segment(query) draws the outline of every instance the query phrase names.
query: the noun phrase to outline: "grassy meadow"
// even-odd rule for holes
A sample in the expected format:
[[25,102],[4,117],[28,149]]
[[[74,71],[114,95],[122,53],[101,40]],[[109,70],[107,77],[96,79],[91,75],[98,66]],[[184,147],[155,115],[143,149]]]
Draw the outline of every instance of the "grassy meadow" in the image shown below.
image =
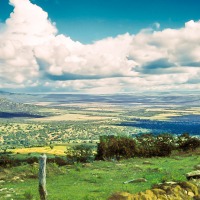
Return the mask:
[[[182,181],[186,180],[185,174],[194,169],[194,166],[200,164],[200,150],[189,154],[175,154],[170,157],[160,158],[133,158],[128,160],[114,161],[96,161],[92,163],[88,163],[84,164],[78,163],[74,165],[70,165],[59,167],[55,164],[51,163],[47,164],[47,181],[48,199],[51,200],[64,200],[62,199],[71,200],[105,200],[115,192],[120,191],[127,191],[131,193],[134,193],[148,189],[154,184],[166,181]],[[6,188],[6,190],[2,191],[0,199],[4,200],[8,196],[10,195],[10,199],[32,199],[39,200],[37,175],[38,171],[38,164],[36,163],[30,165],[24,165],[16,167],[1,169],[1,175],[0,179],[4,181],[0,183],[1,188]],[[135,178],[145,178],[147,182],[124,184],[124,182]]]

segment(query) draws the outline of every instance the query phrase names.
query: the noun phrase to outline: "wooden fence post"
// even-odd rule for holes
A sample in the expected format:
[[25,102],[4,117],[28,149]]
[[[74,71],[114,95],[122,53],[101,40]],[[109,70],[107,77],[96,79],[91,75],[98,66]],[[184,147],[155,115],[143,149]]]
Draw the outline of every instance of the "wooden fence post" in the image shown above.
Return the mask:
[[42,200],[46,200],[47,198],[46,183],[46,164],[47,156],[44,154],[40,156],[39,159],[39,189],[40,199]]

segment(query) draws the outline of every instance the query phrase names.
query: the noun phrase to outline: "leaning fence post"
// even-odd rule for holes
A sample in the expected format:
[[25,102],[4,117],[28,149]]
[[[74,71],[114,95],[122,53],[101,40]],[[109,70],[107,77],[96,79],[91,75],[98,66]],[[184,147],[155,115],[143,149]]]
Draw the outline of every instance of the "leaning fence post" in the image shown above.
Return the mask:
[[40,200],[46,200],[47,198],[46,183],[46,163],[47,157],[44,153],[43,155],[40,155],[39,160],[39,188]]

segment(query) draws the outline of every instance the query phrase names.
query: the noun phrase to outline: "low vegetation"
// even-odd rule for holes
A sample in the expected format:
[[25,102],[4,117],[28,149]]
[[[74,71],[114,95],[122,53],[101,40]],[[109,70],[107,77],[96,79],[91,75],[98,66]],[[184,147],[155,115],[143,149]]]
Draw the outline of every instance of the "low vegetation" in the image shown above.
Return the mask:
[[193,151],[200,147],[200,138],[190,136],[187,134],[183,134],[179,136],[175,136],[168,134],[152,135],[154,134],[143,134],[133,138],[129,137],[115,136],[102,136],[99,143],[97,147],[97,153],[96,158],[100,160],[112,159],[116,159],[118,160],[122,158],[141,157],[153,157],[157,156],[161,157],[170,156],[172,152],[176,150],[179,151]]
[[[76,162],[73,164],[64,164],[63,166],[59,166],[56,161],[47,163],[47,182],[48,200],[60,200],[64,199],[75,200],[103,200],[107,199],[117,192],[128,192],[133,194],[139,192],[143,192],[151,188],[154,184],[163,183],[169,181],[175,181],[182,182],[187,180],[185,174],[191,171],[196,166],[200,164],[200,150],[199,148],[194,151],[178,153],[174,152],[170,157],[134,158],[127,159],[106,161],[94,161],[90,163],[84,163]],[[5,190],[0,192],[2,200],[7,194],[11,195],[10,198],[17,199],[26,200],[29,195],[32,199],[39,200],[38,189],[38,164],[37,159],[31,164],[24,163],[19,166],[15,166],[0,167],[0,178],[3,182],[0,182],[1,188],[6,188]],[[142,178],[147,180],[146,182],[130,183],[125,184],[128,180]],[[52,160],[49,156],[47,160]]]
[[[149,189],[154,185],[162,182],[173,181],[186,181],[185,174],[193,169],[193,167],[200,164],[200,140],[186,134],[176,137],[165,135],[158,135],[156,136],[147,134],[135,137],[136,138],[109,136],[101,137],[95,155],[95,146],[91,144],[79,144],[66,148],[64,157],[49,155],[47,162],[47,187],[49,196],[49,200],[59,199],[94,200],[101,200],[108,199],[109,197],[113,198],[114,192],[124,192],[137,193]],[[14,154],[7,152],[2,152],[0,159],[1,183],[1,188],[7,189],[0,191],[5,200],[8,194],[14,199],[39,199],[37,188],[38,166],[38,154],[34,156],[31,154]],[[143,180],[132,184],[131,179]],[[171,150],[161,154],[161,150],[165,151],[167,147]],[[94,161],[101,158],[105,161]],[[142,145],[144,142],[145,146]]]

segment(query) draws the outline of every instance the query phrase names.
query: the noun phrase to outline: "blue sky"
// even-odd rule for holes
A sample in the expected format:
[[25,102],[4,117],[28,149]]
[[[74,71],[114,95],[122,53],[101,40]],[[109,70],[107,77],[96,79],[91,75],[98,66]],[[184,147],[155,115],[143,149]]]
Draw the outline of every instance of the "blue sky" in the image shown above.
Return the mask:
[[[32,0],[32,2],[38,5],[48,12],[50,19],[55,22],[60,33],[63,33],[71,37],[72,39],[80,41],[84,43],[90,43],[93,41],[98,40],[110,36],[116,36],[127,32],[132,33],[137,33],[140,29],[150,27],[156,22],[160,23],[161,29],[168,28],[178,28],[183,27],[184,23],[192,19],[195,20],[199,19],[200,0]],[[1,21],[3,21],[10,16],[9,15],[13,8],[8,5],[8,0],[2,0],[0,3],[0,8],[3,8],[0,17]]]
[[174,92],[200,92],[200,0],[194,0],[8,0],[0,0],[0,90],[23,92],[58,92],[107,94],[116,93],[135,93]]

